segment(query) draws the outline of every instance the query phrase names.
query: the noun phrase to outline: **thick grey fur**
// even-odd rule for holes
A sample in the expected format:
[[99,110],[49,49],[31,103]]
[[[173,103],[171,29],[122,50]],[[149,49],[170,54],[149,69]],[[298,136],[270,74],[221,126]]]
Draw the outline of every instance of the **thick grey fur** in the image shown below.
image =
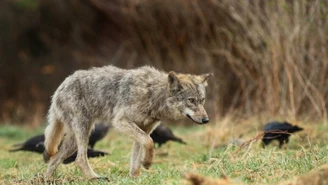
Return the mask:
[[[148,169],[152,163],[153,153],[153,141],[149,135],[162,119],[179,119],[187,117],[199,124],[206,124],[209,120],[207,114],[203,106],[205,102],[205,88],[207,85],[207,80],[211,74],[198,75],[180,74],[173,72],[167,73],[160,71],[148,66],[127,70],[111,66],[105,66],[86,70],[79,70],[65,79],[54,93],[48,115],[48,120],[49,124],[45,131],[45,146],[44,159],[48,164],[48,168],[45,174],[47,178],[51,177],[58,166],[66,158],[72,154],[77,150],[78,154],[76,159],[76,163],[87,178],[100,178],[91,168],[88,162],[87,155],[88,136],[94,127],[95,123],[99,122],[111,124],[113,128],[134,140],[131,157],[130,166],[130,176],[139,176],[141,165]],[[58,151],[58,144],[63,141],[61,148]]]

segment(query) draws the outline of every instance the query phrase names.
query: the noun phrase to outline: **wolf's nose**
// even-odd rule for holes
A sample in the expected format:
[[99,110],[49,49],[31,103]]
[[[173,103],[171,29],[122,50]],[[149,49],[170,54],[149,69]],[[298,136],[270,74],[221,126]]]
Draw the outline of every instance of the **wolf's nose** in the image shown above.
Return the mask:
[[202,124],[203,122],[204,124],[209,122],[209,119],[207,118],[203,118],[202,120]]

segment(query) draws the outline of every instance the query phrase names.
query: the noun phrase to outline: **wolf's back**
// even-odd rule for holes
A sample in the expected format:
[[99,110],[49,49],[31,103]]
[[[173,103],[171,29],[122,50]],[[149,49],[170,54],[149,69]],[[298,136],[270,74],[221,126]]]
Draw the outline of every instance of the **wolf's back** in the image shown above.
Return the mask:
[[130,107],[133,102],[134,106],[137,103],[147,104],[148,98],[150,91],[161,91],[163,90],[155,87],[159,81],[167,81],[167,75],[163,72],[157,70],[151,67],[146,66],[129,70],[118,68],[110,65],[110,66],[92,68],[88,70],[78,70],[64,80],[54,93],[51,106],[49,110],[48,119],[49,123],[52,122],[51,119],[70,124],[75,119],[77,114],[83,115],[84,116],[91,120],[99,119],[102,120],[110,121],[115,113],[116,107]]

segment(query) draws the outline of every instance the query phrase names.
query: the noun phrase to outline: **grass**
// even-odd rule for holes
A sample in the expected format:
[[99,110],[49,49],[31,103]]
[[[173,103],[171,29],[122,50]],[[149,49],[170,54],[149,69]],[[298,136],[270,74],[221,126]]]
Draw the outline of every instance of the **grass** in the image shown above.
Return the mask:
[[[192,172],[215,178],[226,176],[233,182],[247,184],[275,184],[290,179],[298,175],[306,173],[328,162],[328,148],[327,143],[328,137],[325,133],[328,128],[322,124],[308,123],[300,125],[306,130],[291,136],[289,145],[283,149],[278,149],[275,143],[264,149],[260,148],[260,142],[255,140],[243,148],[228,144],[232,136],[241,134],[244,141],[250,140],[260,133],[261,124],[255,123],[243,123],[239,124],[228,121],[221,121],[216,124],[203,126],[179,127],[173,127],[174,133],[187,141],[188,146],[170,142],[155,150],[154,163],[150,170],[143,170],[139,178],[129,178],[129,158],[132,141],[114,131],[110,131],[104,140],[97,143],[96,148],[112,153],[104,157],[89,159],[90,164],[97,173],[110,178],[110,182],[100,181],[86,181],[75,164],[65,165],[60,165],[55,174],[53,182],[47,183],[60,184],[181,184],[186,184],[182,174]],[[41,155],[27,152],[8,153],[11,145],[23,141],[29,137],[43,132],[43,128],[33,129],[22,128],[14,126],[0,125],[0,184],[43,184],[42,175],[46,168]]]

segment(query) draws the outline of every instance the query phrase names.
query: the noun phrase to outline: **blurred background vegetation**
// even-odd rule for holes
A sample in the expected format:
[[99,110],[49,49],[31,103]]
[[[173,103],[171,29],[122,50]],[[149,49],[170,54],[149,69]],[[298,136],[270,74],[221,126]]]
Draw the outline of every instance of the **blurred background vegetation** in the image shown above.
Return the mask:
[[0,6],[0,122],[36,126],[44,123],[51,95],[63,80],[75,70],[111,64],[121,67],[130,68],[145,65],[150,65],[163,70],[199,74],[207,72],[214,72],[214,78],[210,80],[206,106],[211,118],[214,119],[232,112],[239,116],[269,115],[287,117],[291,119],[305,117],[315,120],[327,120],[328,85],[328,58],[327,51],[328,1],[314,0],[181,0],[117,0],[113,1],[101,0],[1,0]]

